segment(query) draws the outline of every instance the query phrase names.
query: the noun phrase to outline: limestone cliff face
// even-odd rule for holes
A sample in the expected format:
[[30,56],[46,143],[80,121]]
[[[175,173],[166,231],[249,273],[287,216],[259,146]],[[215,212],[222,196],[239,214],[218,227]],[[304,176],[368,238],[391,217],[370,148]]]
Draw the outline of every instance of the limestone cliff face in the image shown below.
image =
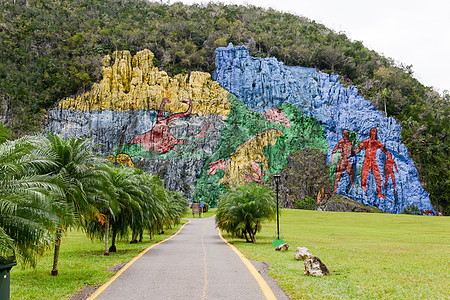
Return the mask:
[[190,198],[193,192],[195,181],[203,165],[204,159],[213,153],[218,142],[224,119],[230,112],[229,93],[216,82],[212,80],[210,74],[201,72],[193,72],[189,75],[178,75],[173,78],[169,77],[166,72],[158,70],[152,63],[153,53],[144,49],[133,56],[127,51],[117,51],[112,56],[106,55],[102,61],[103,77],[100,83],[94,84],[89,92],[61,101],[57,109],[49,111],[49,122],[45,130],[62,135],[65,138],[85,136],[92,138],[94,145],[98,145],[98,151],[105,156],[115,157],[124,154],[130,158],[131,162],[149,172],[159,174],[169,189],[182,191]]
[[337,75],[328,75],[309,68],[285,66],[274,58],[264,59],[251,57],[245,47],[230,47],[216,49],[216,71],[214,75],[198,72],[170,77],[164,71],[160,71],[152,64],[153,54],[146,49],[133,56],[127,51],[117,52],[102,59],[103,79],[86,93],[60,102],[59,107],[49,112],[49,122],[45,130],[60,134],[65,138],[84,136],[91,137],[101,153],[113,161],[138,166],[149,172],[158,174],[168,188],[184,192],[188,197],[215,205],[219,194],[226,191],[226,185],[235,185],[244,182],[266,183],[273,174],[279,174],[288,163],[289,154],[305,148],[317,149],[327,154],[336,191],[364,204],[374,206],[389,212],[400,213],[405,206],[413,204],[424,210],[433,209],[426,192],[419,183],[417,171],[401,139],[401,127],[391,118],[386,118],[367,101],[358,95],[355,87],[345,88],[339,83]]
[[[288,103],[300,108],[303,114],[318,120],[324,129],[324,135],[328,144],[328,164],[335,155],[333,169],[334,169],[333,180],[337,186],[337,193],[348,196],[364,204],[374,206],[389,212],[400,213],[405,206],[413,204],[424,210],[432,209],[427,192],[422,187],[418,179],[418,174],[413,162],[408,155],[406,146],[401,142],[401,126],[392,118],[386,118],[366,100],[358,95],[355,87],[345,88],[338,80],[338,75],[330,75],[308,68],[285,66],[274,58],[263,59],[251,57],[245,47],[230,47],[216,49],[216,72],[212,75],[222,86],[252,109],[263,113],[274,107],[279,107]],[[343,130],[347,130],[348,134],[353,136],[348,143],[347,156],[343,155],[344,147],[336,146],[340,140],[340,145],[344,145]],[[375,136],[371,137],[372,128],[376,129]],[[352,185],[349,170],[355,179]]]
[[118,111],[145,110],[159,110],[162,98],[168,98],[172,102],[165,105],[163,111],[168,112],[180,112],[186,110],[185,105],[179,101],[188,97],[193,103],[192,113],[198,115],[206,115],[213,114],[225,116],[229,113],[230,105],[227,99],[228,92],[220,86],[217,82],[212,80],[210,73],[198,72],[193,72],[189,75],[180,74],[171,79],[166,72],[160,71],[154,66],[152,61],[154,56],[150,50],[142,50],[132,57],[129,51],[117,51],[111,56],[107,55],[102,59],[103,77],[99,84],[94,83],[90,91],[72,98],[66,99],[59,103],[59,108],[84,111],[103,111],[107,110]]

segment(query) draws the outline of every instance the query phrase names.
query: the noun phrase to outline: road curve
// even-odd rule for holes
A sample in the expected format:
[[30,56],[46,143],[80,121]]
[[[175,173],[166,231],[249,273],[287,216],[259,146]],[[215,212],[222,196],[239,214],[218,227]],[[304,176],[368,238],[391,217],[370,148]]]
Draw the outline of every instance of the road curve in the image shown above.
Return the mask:
[[249,299],[253,300],[262,299],[276,299],[271,290],[260,276],[258,284],[258,275],[253,275],[243,261],[224,240],[222,240],[215,228],[214,217],[205,219],[192,219],[179,233],[168,240],[152,248],[138,259],[106,287],[99,287],[100,295],[89,298],[98,300],[107,299],[205,299]]

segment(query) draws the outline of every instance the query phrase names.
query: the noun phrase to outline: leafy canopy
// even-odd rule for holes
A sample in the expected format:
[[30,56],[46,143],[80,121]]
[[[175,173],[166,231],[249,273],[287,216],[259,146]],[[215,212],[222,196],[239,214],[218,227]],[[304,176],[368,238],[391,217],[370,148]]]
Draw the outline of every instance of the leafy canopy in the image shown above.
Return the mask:
[[232,189],[219,197],[219,203],[216,215],[216,223],[217,227],[230,233],[234,236],[245,238],[247,242],[256,243],[255,234],[261,230],[263,221],[276,218],[276,204],[273,191],[271,187],[258,185],[255,183],[247,183]]

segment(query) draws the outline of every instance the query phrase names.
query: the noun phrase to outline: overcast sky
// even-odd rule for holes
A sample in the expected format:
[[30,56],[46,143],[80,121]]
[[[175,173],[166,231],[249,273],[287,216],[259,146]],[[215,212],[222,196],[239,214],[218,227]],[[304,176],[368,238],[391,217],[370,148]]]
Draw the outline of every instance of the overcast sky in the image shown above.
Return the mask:
[[[338,32],[343,32],[352,40],[362,41],[366,47],[395,60],[400,63],[413,66],[414,77],[427,86],[431,86],[441,93],[445,90],[450,90],[450,0],[379,0],[375,1],[353,0],[237,0],[224,1],[182,0],[185,4],[216,2],[240,4],[244,5],[249,4],[266,8],[270,7],[277,10],[303,16],[322,24]],[[173,0],[169,3],[180,1]]]

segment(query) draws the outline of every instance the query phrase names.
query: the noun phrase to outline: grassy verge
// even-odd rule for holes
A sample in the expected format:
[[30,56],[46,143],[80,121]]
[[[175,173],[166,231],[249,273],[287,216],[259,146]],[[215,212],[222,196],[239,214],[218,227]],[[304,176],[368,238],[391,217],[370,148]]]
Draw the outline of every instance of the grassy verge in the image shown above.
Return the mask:
[[[271,243],[276,236],[276,222],[265,223],[261,232],[257,236],[258,244],[249,244],[244,241],[225,236],[249,258],[271,264],[269,275],[277,280],[281,287],[294,299],[448,299],[450,295],[450,218],[404,215],[324,212],[300,210],[283,210],[280,219],[280,235],[290,246],[289,251],[282,253],[274,251]],[[319,257],[330,269],[332,275],[320,278],[303,275],[304,263],[293,258],[297,247],[307,247],[311,253]]]
[[143,250],[149,246],[168,237],[178,230],[179,226],[169,230],[165,230],[165,234],[153,236],[152,240],[148,240],[148,234],[144,242],[136,244],[130,244],[124,240],[117,243],[117,253],[111,253],[109,257],[103,255],[104,241],[89,240],[84,233],[77,231],[69,231],[62,241],[59,263],[59,275],[54,277],[50,276],[53,260],[53,252],[51,251],[38,262],[36,269],[14,267],[11,271],[11,299],[67,299],[75,292],[86,286],[98,286],[105,282],[115,274],[115,272],[106,271],[113,265],[118,265],[131,259]]

